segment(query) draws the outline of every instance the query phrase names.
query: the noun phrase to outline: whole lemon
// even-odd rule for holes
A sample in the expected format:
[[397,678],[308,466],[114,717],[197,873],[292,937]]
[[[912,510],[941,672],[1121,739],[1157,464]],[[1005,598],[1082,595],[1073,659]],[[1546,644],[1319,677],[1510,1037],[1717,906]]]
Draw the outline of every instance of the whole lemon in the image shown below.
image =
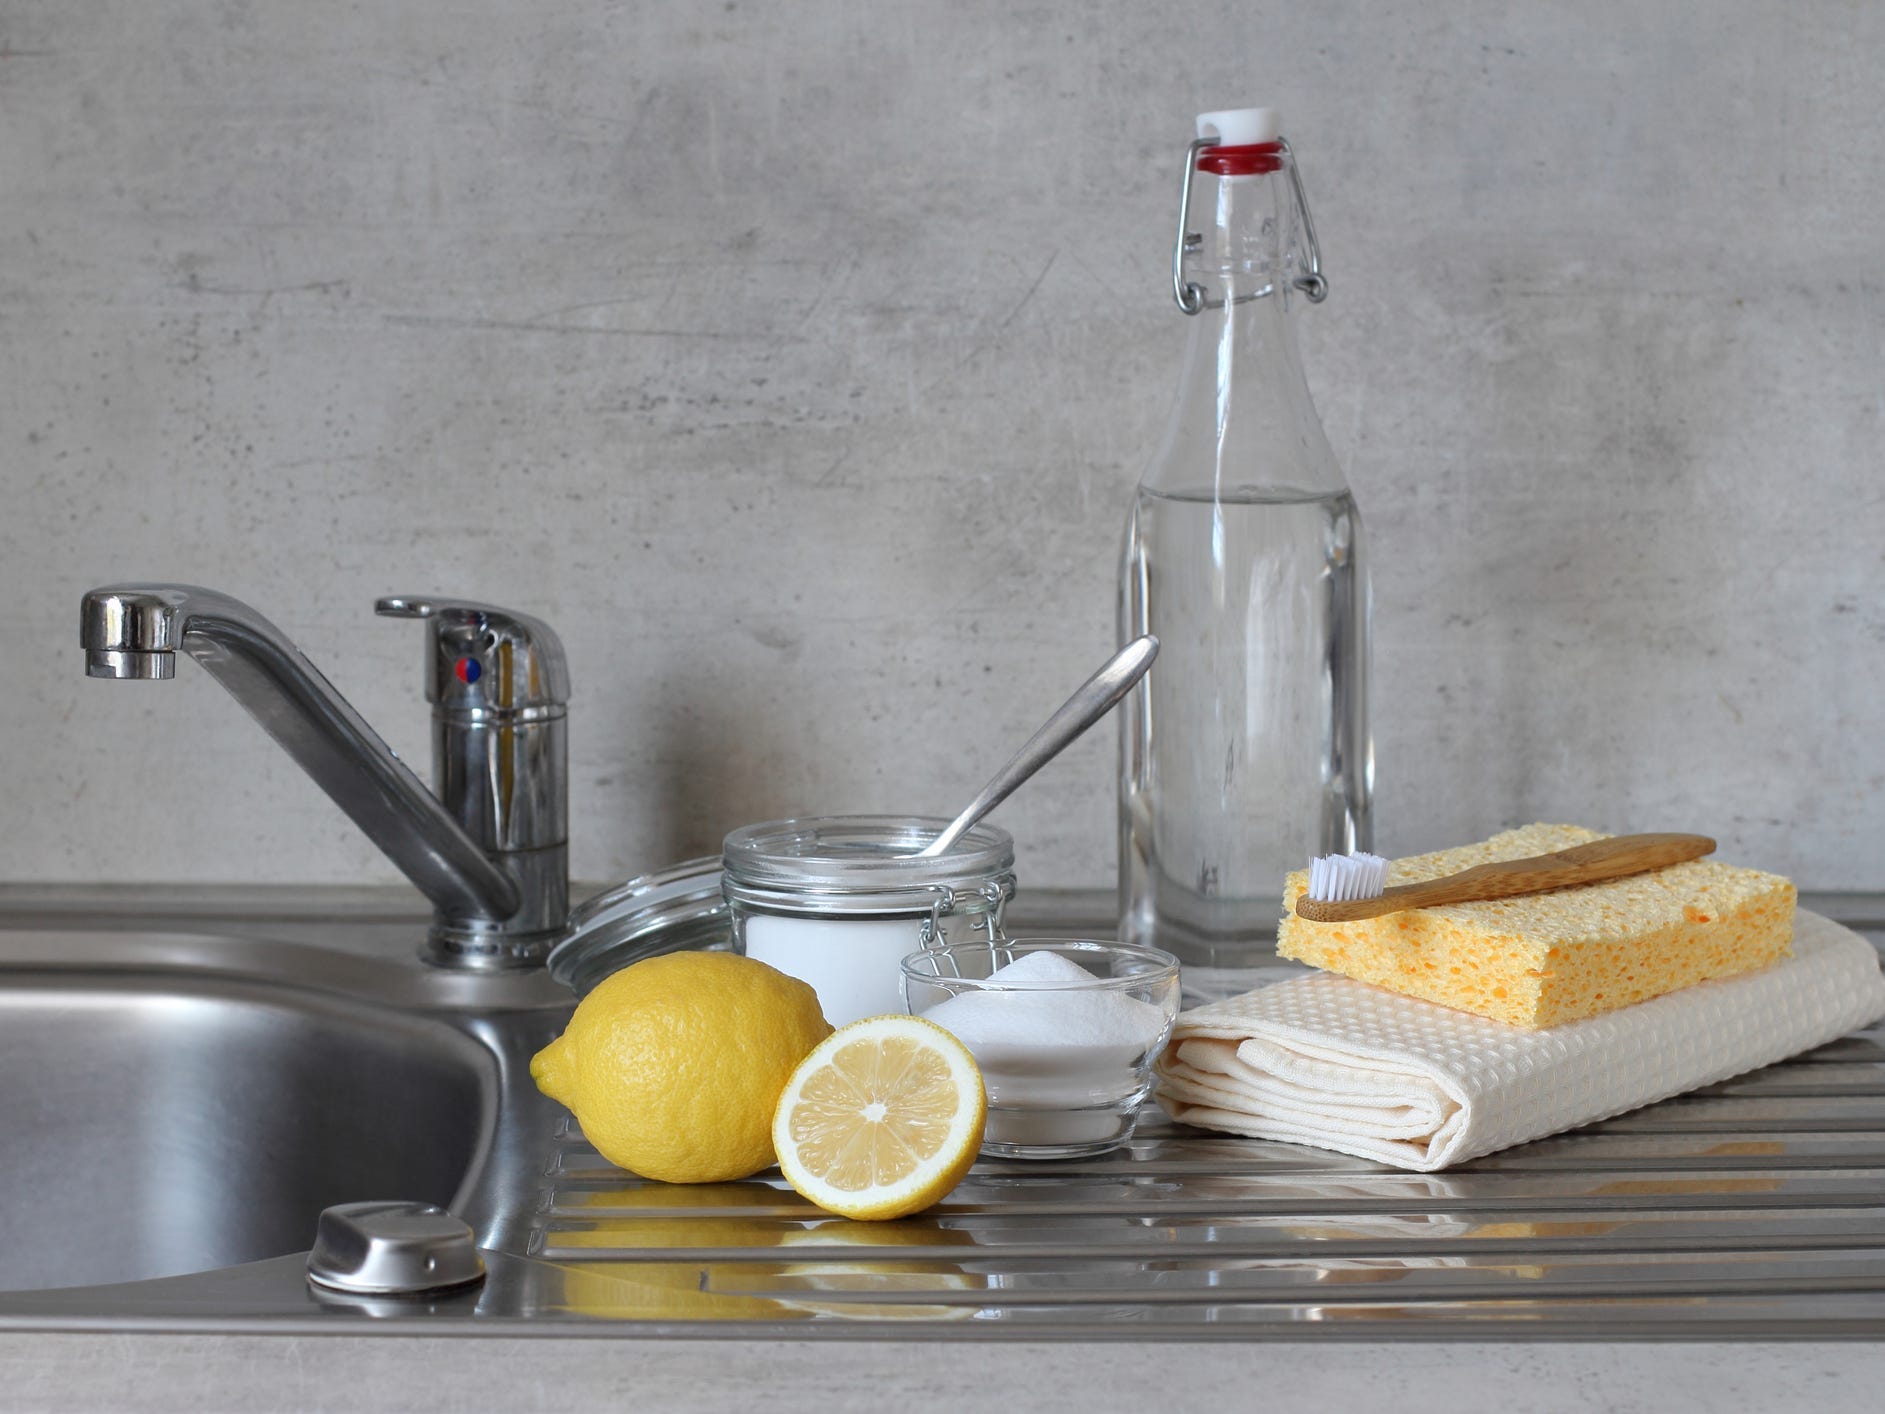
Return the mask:
[[675,1183],[723,1182],[752,1175],[775,1160],[770,1130],[779,1096],[798,1063],[830,1032],[811,986],[758,961],[727,953],[681,952],[644,960],[608,977],[582,1000],[562,1036],[532,1058],[530,1072],[543,1092],[571,1109],[589,1142],[610,1162],[643,1176]]

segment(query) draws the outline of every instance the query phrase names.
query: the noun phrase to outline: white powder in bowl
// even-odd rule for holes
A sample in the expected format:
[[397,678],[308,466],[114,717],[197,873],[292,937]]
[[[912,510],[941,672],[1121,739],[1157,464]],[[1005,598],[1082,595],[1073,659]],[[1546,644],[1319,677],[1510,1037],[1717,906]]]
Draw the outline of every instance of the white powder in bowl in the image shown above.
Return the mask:
[[951,1032],[972,1052],[982,1073],[990,1106],[986,1141],[997,1144],[1056,1145],[1102,1142],[1125,1128],[1148,1083],[1149,1052],[1159,1041],[1169,1021],[1165,1010],[1118,989],[1097,985],[1101,980],[1056,951],[1029,953],[991,974],[990,981],[1037,984],[1009,991],[967,990],[921,1013]]
[[1098,978],[1058,952],[1040,951],[1024,955],[990,974],[990,983],[1033,983],[1039,988],[1007,991],[967,990],[923,1012],[924,1017],[946,1028],[974,1052],[978,1046],[1062,1047],[1143,1050],[1155,1042],[1166,1021],[1161,1009],[1119,990],[1097,986]]

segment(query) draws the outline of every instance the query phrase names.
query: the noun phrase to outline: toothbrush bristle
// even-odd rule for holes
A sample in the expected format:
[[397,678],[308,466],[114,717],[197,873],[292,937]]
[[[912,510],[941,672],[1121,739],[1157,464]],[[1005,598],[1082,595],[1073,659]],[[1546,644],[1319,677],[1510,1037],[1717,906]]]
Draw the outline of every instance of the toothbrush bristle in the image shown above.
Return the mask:
[[1315,857],[1311,862],[1308,894],[1311,899],[1324,902],[1360,901],[1377,897],[1384,893],[1388,861],[1382,857],[1366,853]]

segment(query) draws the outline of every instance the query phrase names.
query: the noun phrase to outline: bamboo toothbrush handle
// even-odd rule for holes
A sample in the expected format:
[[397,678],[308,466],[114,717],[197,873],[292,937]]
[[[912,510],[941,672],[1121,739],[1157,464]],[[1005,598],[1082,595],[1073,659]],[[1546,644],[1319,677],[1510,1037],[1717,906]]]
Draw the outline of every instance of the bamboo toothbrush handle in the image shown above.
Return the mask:
[[1486,864],[1432,881],[1390,887],[1374,899],[1328,902],[1299,897],[1294,908],[1299,917],[1318,922],[1352,922],[1409,909],[1512,897],[1626,877],[1697,859],[1713,852],[1717,843],[1709,837],[1690,834],[1657,833],[1622,836],[1593,841],[1550,854]]

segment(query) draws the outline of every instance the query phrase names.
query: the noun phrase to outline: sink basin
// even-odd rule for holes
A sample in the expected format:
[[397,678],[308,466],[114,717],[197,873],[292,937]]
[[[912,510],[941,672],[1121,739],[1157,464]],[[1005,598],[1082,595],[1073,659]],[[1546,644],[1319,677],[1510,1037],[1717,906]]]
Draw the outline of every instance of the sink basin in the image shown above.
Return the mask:
[[395,1198],[454,1205],[486,1153],[494,1123],[497,1063],[473,1036],[445,1021],[374,1002],[372,964],[272,943],[263,951],[261,975],[244,975],[253,959],[240,944],[154,935],[106,940],[46,934],[47,943],[0,957],[0,1291],[124,1282],[203,1271],[306,1250],[323,1207],[353,1200]]

